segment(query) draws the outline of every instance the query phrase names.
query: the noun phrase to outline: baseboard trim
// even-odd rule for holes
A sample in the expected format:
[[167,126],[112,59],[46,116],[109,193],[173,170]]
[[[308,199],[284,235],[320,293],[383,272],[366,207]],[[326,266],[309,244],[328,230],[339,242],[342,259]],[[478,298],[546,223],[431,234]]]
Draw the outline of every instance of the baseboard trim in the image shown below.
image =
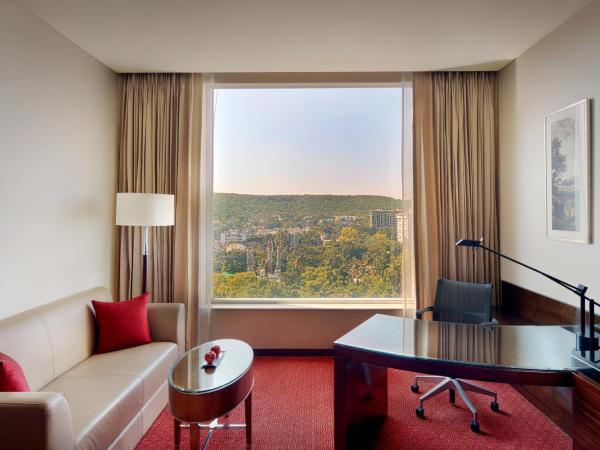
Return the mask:
[[333,349],[318,349],[296,348],[263,348],[259,349],[254,349],[254,354],[257,356],[333,356]]

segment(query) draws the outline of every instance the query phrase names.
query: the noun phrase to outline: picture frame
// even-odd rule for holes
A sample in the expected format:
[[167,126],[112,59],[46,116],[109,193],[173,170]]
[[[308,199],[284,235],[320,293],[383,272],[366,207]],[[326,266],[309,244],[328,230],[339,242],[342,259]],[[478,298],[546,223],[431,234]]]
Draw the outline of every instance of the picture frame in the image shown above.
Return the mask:
[[590,119],[590,99],[585,99],[546,115],[545,120],[546,196],[546,232],[549,239],[589,244],[591,240],[591,152]]

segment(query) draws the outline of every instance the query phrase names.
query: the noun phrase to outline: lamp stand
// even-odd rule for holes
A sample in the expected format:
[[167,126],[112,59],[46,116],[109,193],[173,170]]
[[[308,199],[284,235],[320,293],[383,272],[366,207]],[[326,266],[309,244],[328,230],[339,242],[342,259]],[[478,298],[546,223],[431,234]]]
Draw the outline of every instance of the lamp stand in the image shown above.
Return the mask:
[[143,231],[144,235],[144,242],[142,260],[142,294],[147,293],[147,268],[148,246],[148,237],[149,227],[145,226]]
[[598,344],[598,339],[595,335],[595,303],[593,300],[589,301],[589,336],[586,332],[586,310],[585,305],[588,300],[585,294],[587,290],[586,286],[580,284],[576,287],[579,289],[580,305],[580,332],[578,335],[577,350],[582,351],[594,351],[600,348]]

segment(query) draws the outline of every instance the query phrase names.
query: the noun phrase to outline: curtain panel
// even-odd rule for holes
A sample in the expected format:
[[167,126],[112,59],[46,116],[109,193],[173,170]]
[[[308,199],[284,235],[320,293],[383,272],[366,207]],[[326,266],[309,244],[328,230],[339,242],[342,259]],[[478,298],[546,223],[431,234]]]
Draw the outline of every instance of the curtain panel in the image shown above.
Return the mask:
[[[175,194],[175,225],[171,227],[149,227],[148,290],[152,293],[152,302],[180,302],[186,306],[186,345],[192,346],[198,343],[199,280],[199,221],[200,146],[202,99],[202,76],[191,74],[124,74],[119,77],[119,110],[117,192]],[[117,256],[118,298],[125,299],[141,293],[141,280],[143,236],[141,227],[119,227]]]
[[491,282],[495,285],[494,302],[499,305],[499,258],[486,252],[454,247],[459,238],[477,239],[483,237],[487,246],[499,249],[497,190],[497,76],[495,72],[424,72],[413,75],[414,101],[414,120],[413,124],[414,158],[415,256],[418,306],[425,307],[433,304],[437,282],[439,277],[472,282]]

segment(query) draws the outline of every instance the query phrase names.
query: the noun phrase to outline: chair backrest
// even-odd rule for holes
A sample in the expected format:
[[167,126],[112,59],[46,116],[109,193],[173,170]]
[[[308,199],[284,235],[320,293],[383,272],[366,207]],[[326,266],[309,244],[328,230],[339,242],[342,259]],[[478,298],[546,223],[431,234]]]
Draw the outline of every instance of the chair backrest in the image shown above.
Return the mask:
[[433,312],[433,320],[438,321],[478,324],[491,321],[492,284],[484,284],[463,282],[444,279],[439,279],[437,286]]

